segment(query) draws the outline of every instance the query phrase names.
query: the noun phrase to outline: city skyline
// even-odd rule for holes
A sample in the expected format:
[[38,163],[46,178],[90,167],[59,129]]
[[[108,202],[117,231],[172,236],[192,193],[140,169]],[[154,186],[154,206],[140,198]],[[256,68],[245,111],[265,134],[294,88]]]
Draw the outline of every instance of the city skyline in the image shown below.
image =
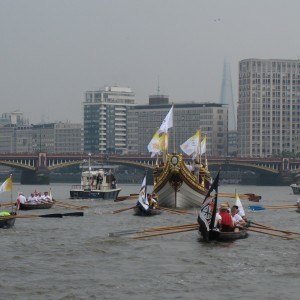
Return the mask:
[[[289,0],[289,5],[281,1],[273,0],[257,1],[201,1],[191,0],[187,2],[174,0],[156,1],[131,0],[99,1],[47,1],[30,0],[24,1],[0,1],[0,30],[1,38],[0,61],[1,66],[0,81],[1,112],[20,110],[35,124],[43,119],[50,122],[63,121],[82,122],[82,106],[85,91],[99,89],[105,86],[114,84],[130,87],[136,95],[136,104],[145,104],[148,100],[148,96],[156,92],[158,76],[162,94],[168,94],[173,102],[218,102],[221,87],[224,58],[231,66],[234,100],[236,105],[238,92],[238,62],[246,58],[295,59],[299,58],[297,51],[300,45],[300,41],[296,39],[299,21],[297,13],[300,7],[298,1]],[[264,7],[268,8],[267,15]]]

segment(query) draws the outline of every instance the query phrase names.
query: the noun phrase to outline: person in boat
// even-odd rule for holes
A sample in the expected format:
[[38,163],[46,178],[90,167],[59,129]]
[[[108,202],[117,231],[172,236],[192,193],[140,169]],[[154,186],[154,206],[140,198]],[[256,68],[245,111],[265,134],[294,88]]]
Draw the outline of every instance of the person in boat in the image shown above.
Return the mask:
[[111,177],[111,181],[112,179],[111,184],[111,188],[114,189],[116,188],[116,179],[114,175],[112,173]]
[[156,209],[158,205],[157,200],[155,198],[156,194],[154,193],[152,194],[148,194],[147,197],[149,205],[150,208],[152,209]]
[[238,212],[239,210],[237,205],[233,205],[231,208],[231,215],[234,223],[234,227],[237,228],[242,228],[246,226],[246,223],[244,219],[240,216]]
[[37,203],[41,203],[42,201],[42,197],[41,192],[38,192],[37,195]]
[[36,203],[36,199],[34,193],[30,193],[32,194],[28,197],[27,202],[28,203],[32,204]]
[[47,191],[45,191],[43,195],[41,197],[41,202],[45,203],[46,202],[50,203],[51,201],[52,203],[52,200]]
[[299,209],[300,209],[300,199],[299,197],[296,203]]
[[103,176],[102,178],[101,174],[98,174],[96,180],[96,188],[99,189],[100,189],[101,185],[103,181]]
[[24,196],[22,192],[20,192],[17,199],[18,203],[25,204],[27,201],[26,197]]
[[221,204],[220,209],[221,222],[221,226],[220,230],[224,232],[229,232],[234,231],[234,223],[230,213],[228,211],[228,205],[224,203],[225,204]]

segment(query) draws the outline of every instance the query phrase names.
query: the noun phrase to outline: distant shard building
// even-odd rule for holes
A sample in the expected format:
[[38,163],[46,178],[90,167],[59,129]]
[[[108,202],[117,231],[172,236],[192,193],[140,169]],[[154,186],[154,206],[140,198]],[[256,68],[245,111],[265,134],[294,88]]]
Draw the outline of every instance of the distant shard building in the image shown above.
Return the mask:
[[234,102],[233,95],[232,81],[231,78],[230,65],[228,62],[224,61],[223,73],[221,89],[220,98],[220,103],[223,104],[227,104],[228,106],[228,130],[236,130],[236,115]]

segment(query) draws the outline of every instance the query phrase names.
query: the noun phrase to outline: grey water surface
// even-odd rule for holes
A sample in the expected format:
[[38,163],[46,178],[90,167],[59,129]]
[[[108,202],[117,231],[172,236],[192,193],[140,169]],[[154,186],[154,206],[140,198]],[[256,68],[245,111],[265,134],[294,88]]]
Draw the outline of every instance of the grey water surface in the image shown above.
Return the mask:
[[[131,236],[109,237],[109,233],[127,229],[141,229],[149,227],[182,224],[196,222],[196,210],[194,215],[177,215],[166,213],[151,217],[135,217],[132,210],[116,214],[110,214],[114,210],[134,205],[134,200],[119,202],[88,200],[68,200],[70,184],[50,184],[54,198],[79,205],[88,205],[84,217],[42,218],[16,219],[15,228],[0,231],[1,238],[0,267],[1,265],[0,299],[232,299],[299,299],[300,291],[300,240],[287,240],[258,233],[251,232],[248,238],[230,243],[213,242],[208,244],[203,243],[195,231],[170,235],[143,240],[133,240]],[[235,188],[240,193],[250,192],[262,195],[261,205],[294,204],[297,199],[288,186],[273,187],[224,185],[219,188],[219,192],[234,192]],[[289,230],[300,232],[300,214],[293,209],[265,210],[257,212],[248,212],[248,216],[251,220]],[[48,190],[49,186],[28,186],[14,185],[14,198],[20,190],[27,195],[34,190]],[[20,214],[41,214],[73,211],[66,208],[56,207],[49,210],[27,211]],[[121,196],[139,192],[139,185],[122,185]],[[10,193],[0,194],[0,202],[7,202],[10,198]],[[258,204],[242,200],[245,210],[248,204]],[[226,200],[233,204],[234,200]]]

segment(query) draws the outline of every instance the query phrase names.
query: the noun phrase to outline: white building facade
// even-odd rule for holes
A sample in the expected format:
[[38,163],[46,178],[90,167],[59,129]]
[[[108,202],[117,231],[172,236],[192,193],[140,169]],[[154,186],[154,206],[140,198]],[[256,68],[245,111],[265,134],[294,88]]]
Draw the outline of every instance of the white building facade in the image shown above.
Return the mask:
[[135,95],[129,87],[110,86],[96,91],[87,91],[85,94],[85,101],[83,102],[84,120],[84,151],[92,153],[122,153],[127,151],[127,111],[134,105],[135,99]]
[[279,155],[285,152],[294,153],[298,150],[300,131],[300,60],[262,59],[246,59],[239,62],[239,95],[237,124],[238,132],[238,155],[248,157],[265,157]]

